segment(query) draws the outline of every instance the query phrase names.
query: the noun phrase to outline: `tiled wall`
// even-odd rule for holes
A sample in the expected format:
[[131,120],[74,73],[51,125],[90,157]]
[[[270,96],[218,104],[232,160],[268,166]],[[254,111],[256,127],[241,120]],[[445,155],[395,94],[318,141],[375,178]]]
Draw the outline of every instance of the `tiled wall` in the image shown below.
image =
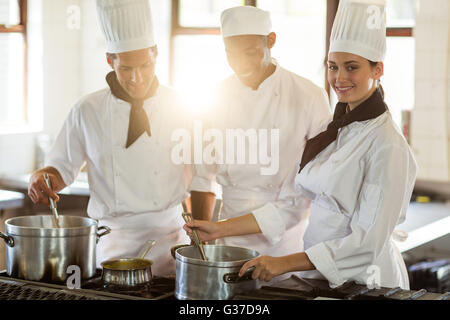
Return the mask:
[[450,71],[449,67],[450,55],[449,47],[450,25],[450,0],[420,0],[414,35],[416,39],[415,86],[415,105],[412,112],[411,135],[411,144],[416,156],[419,167],[418,179],[440,181],[450,181],[450,94]]

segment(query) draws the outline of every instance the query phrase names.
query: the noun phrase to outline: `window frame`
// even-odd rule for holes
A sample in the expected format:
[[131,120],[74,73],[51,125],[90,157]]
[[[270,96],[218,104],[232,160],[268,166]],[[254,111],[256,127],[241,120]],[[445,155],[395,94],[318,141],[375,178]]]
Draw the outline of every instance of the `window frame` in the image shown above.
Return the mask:
[[17,0],[19,7],[20,16],[20,20],[19,24],[9,26],[3,25],[5,24],[0,24],[0,33],[17,33],[22,34],[23,38],[24,46],[24,81],[23,85],[24,93],[23,91],[24,97],[22,109],[23,114],[22,117],[25,123],[28,123],[27,96],[27,88],[28,80],[27,82],[28,66],[27,41],[27,0]]

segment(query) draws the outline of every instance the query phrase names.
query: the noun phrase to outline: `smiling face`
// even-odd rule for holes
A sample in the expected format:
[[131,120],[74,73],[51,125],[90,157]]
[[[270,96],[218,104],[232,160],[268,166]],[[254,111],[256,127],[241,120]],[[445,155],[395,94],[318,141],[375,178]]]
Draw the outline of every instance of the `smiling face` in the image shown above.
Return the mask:
[[383,74],[383,63],[379,62],[375,65],[371,65],[369,60],[354,54],[342,52],[331,52],[328,57],[328,68],[327,77],[330,85],[336,93],[339,101],[345,103],[349,104],[350,109],[354,108],[371,96],[376,89],[376,81],[380,79]]
[[270,50],[274,45],[276,38],[275,33],[270,33],[267,37],[258,35],[244,35],[228,37],[224,38],[225,49],[226,51],[228,63],[242,83],[253,88],[257,88],[262,81],[270,74],[271,60]]
[[115,54],[113,55],[107,55],[108,62],[115,72],[119,83],[126,92],[134,99],[140,99],[144,97],[148,91],[154,78],[156,58],[157,56],[157,48],[155,47]]

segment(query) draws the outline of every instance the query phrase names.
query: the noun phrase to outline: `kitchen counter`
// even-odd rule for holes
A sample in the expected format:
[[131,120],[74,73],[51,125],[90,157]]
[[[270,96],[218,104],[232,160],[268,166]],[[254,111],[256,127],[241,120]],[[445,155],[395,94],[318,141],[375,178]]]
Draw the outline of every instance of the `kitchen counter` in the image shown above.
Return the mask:
[[408,234],[406,241],[396,241],[396,243],[401,252],[404,252],[446,235],[450,233],[450,202],[444,203],[420,203],[412,202],[409,206],[407,213],[405,222],[397,226],[396,230],[406,231]]
[[23,193],[4,190],[0,190],[0,210],[6,209],[10,209],[19,208],[23,206],[24,200],[24,195]]

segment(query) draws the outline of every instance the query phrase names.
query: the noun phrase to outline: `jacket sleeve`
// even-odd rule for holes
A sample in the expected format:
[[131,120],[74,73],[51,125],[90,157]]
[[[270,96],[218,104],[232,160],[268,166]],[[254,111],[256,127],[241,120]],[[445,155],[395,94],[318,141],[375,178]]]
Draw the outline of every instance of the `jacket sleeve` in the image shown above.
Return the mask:
[[[253,214],[263,234],[270,243],[274,244],[280,241],[283,234],[289,229],[296,225],[302,220],[306,218],[308,209],[311,201],[303,195],[298,193],[294,195],[289,191],[286,196],[282,194],[276,201],[267,203],[264,206],[253,211]],[[322,131],[331,120],[331,116],[327,93],[319,87],[317,93],[313,96],[311,104],[309,105],[308,122],[309,127],[305,138],[308,139],[313,137]],[[290,185],[294,191],[294,182],[295,178],[301,158],[300,156],[297,163],[283,187]]]
[[193,166],[193,175],[192,180],[188,189],[190,193],[192,191],[205,192],[209,192],[217,194],[217,186],[216,179],[217,169],[217,165],[212,165],[201,164]]
[[71,111],[56,139],[54,144],[46,158],[45,165],[54,167],[60,173],[65,184],[68,185],[72,184],[76,178],[84,162],[86,157],[84,140],[81,132],[80,123],[80,110],[79,106],[75,106]]
[[294,199],[279,199],[276,201],[266,203],[263,207],[253,210],[252,214],[257,222],[261,232],[269,242],[273,245],[279,242],[286,231],[296,225],[302,220],[306,218],[305,213],[309,206],[311,201],[301,196],[299,196]]
[[[414,185],[416,174],[416,165],[414,159],[410,155],[407,148],[399,146],[390,146],[379,150],[370,160],[370,166],[367,170],[358,198],[359,206],[351,218],[350,226],[351,232],[348,236],[319,243],[311,247],[305,251],[311,261],[319,272],[328,279],[331,287],[337,287],[358,274],[367,273],[391,237],[400,217],[405,215]],[[382,278],[382,270],[380,266]]]

